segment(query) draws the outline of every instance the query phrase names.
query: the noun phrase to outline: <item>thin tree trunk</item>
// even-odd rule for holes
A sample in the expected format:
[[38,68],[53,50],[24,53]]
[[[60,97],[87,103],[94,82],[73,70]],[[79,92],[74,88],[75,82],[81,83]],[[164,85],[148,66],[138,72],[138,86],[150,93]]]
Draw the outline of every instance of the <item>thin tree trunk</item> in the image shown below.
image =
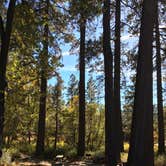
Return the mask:
[[[58,113],[56,112],[56,117],[55,117],[56,118],[56,128],[55,128],[55,142],[54,142],[54,148],[55,148],[55,150],[57,149],[57,141],[58,141]],[[57,111],[57,110],[56,110]]]
[[116,155],[114,154],[115,148],[115,146],[111,137],[116,138],[112,135],[115,134],[111,131],[113,131],[114,126],[111,125],[114,124],[114,120],[111,116],[111,113],[113,109],[113,86],[112,68],[113,61],[110,43],[110,0],[104,0],[103,13],[103,44],[104,62],[105,80],[105,159],[106,165],[109,165],[114,166],[116,163]]
[[165,146],[164,129],[164,124],[163,109],[163,105],[162,88],[162,83],[161,66],[161,61],[160,46],[161,48],[160,43],[160,37],[159,26],[158,15],[159,17],[158,12],[158,5],[156,5],[156,26],[155,24],[156,32],[156,58],[157,74],[157,98],[158,114],[158,153],[161,154],[165,152]]
[[139,47],[137,67],[136,84],[136,89],[135,94],[134,105],[131,134],[129,154],[128,161],[128,166],[133,166],[131,165],[137,166],[144,165],[153,166],[154,164],[153,140],[153,113],[152,90],[152,52],[153,30],[154,25],[155,7],[155,0],[144,0],[143,3],[140,34]]
[[80,74],[79,91],[79,126],[78,143],[78,150],[77,152],[78,156],[83,156],[85,152],[85,42],[86,24],[86,20],[82,17],[80,25],[80,53],[79,66]]
[[120,160],[120,153],[121,149],[123,152],[123,139],[122,124],[121,109],[121,105],[120,88],[120,60],[121,52],[120,37],[120,33],[121,29],[120,25],[121,11],[121,7],[120,0],[117,0],[116,3],[115,23],[115,55],[114,59],[115,63],[114,82],[114,109],[113,109],[116,121],[116,128],[114,132],[116,132],[116,139],[115,137],[116,143],[115,141],[116,146],[116,150],[117,160]]
[[[48,51],[48,30],[49,32],[48,26],[48,22],[45,24],[44,28],[44,32],[43,49],[43,53],[42,51],[40,59],[41,63],[41,76],[40,93],[40,98],[39,113],[38,130],[37,141],[36,150],[36,154],[39,155],[43,153],[44,151],[45,133],[45,128],[46,110],[46,104],[47,86],[47,75]],[[49,5],[49,0],[47,0],[46,3],[46,8],[45,10],[46,14],[48,15],[48,11]],[[48,16],[47,17],[46,20],[47,22],[48,20],[48,17]]]
[[9,5],[7,12],[7,17],[6,26],[5,28],[1,15],[0,18],[0,30],[1,42],[0,59],[0,150],[1,150],[3,142],[3,134],[4,122],[5,104],[5,89],[7,85],[6,80],[6,71],[8,55],[10,40],[12,29],[13,20],[15,7],[16,3],[16,0],[10,0]]
[[31,144],[31,131],[28,131],[28,143]]

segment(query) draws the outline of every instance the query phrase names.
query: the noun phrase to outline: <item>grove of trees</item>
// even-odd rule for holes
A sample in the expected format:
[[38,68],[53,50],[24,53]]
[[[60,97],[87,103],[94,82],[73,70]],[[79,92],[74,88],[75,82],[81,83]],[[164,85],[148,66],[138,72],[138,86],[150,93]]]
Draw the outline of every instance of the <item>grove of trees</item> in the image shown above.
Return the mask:
[[[162,163],[166,164],[165,153],[166,139],[166,47],[166,1],[160,0],[65,0],[0,0],[0,7],[0,165],[4,162],[4,157],[7,152],[16,160],[23,154],[27,154],[36,158],[54,160],[58,154],[64,155],[67,160],[84,160],[88,155],[95,164],[101,163],[109,166],[115,166],[123,162],[128,166],[149,166],[158,165],[158,156],[164,156]],[[68,48],[67,62],[77,56],[75,67],[76,72],[68,72],[67,76],[62,72],[65,67],[63,62],[65,49]]]

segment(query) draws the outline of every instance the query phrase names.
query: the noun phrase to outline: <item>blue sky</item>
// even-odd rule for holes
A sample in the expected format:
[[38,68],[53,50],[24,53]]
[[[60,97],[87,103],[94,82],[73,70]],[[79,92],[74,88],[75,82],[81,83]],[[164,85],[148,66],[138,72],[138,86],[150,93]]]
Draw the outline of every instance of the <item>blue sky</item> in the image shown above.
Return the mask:
[[[70,75],[72,74],[76,75],[76,76],[79,81],[79,72],[76,66],[78,63],[78,58],[79,50],[77,50],[75,54],[72,54],[70,51],[70,44],[65,44],[65,43],[61,46],[62,52],[62,57],[61,61],[64,67],[60,68],[60,70],[61,76],[64,82],[64,85],[66,88],[69,81]],[[134,47],[133,46],[137,45],[139,36],[139,34],[138,34],[134,36],[128,32],[128,30],[129,29],[125,28],[121,35],[121,42],[126,46],[125,50],[130,50]],[[88,30],[87,35],[87,40],[92,38],[92,39],[96,38],[96,39],[101,35],[102,31],[102,17],[99,17],[98,20],[95,20],[96,31],[92,31]],[[130,79],[128,78],[134,73],[130,73],[132,72],[127,70],[125,72],[125,76],[128,83],[129,83]],[[53,79],[49,80],[49,84],[55,85],[54,84],[56,83],[56,79],[55,78],[51,78]],[[122,20],[125,19],[125,15],[127,15],[127,13],[122,13]],[[86,84],[89,77],[88,75],[88,71],[86,71]],[[77,39],[79,39],[79,34],[77,30],[75,33]],[[166,27],[165,23],[159,26],[162,27]],[[154,97],[154,101],[156,104],[156,97]],[[154,78],[156,77],[156,73],[154,73]],[[154,90],[154,95],[156,95],[156,91]],[[96,73],[93,75],[97,76],[98,74]],[[123,99],[123,94],[122,92],[122,101]],[[154,85],[155,90],[156,88],[155,87],[155,83]],[[123,12],[125,12],[124,10]],[[64,92],[65,94],[65,91]]]
[[[63,65],[63,67],[59,69],[62,78],[64,82],[64,87],[67,87],[70,77],[71,74],[74,74],[77,78],[79,81],[79,72],[76,66],[78,63],[78,56],[79,50],[77,50],[77,54],[74,54],[70,53],[70,48],[69,44],[64,44],[62,47],[62,57],[61,62]],[[128,34],[121,36],[122,43],[128,44],[130,41],[128,49],[132,48],[132,47],[137,41],[137,37],[132,36]],[[55,85],[57,79],[53,78],[49,80],[49,84],[54,85]],[[87,69],[86,72],[86,83],[87,83],[89,76]],[[130,73],[128,72],[126,72],[126,78],[129,79]],[[96,73],[96,72],[92,75],[94,75],[94,77],[100,74],[101,76],[101,73]],[[66,98],[65,95],[66,91],[65,88],[63,92],[64,94],[64,98]],[[104,102],[102,98],[101,103],[103,103]],[[123,96],[122,97],[123,99]]]

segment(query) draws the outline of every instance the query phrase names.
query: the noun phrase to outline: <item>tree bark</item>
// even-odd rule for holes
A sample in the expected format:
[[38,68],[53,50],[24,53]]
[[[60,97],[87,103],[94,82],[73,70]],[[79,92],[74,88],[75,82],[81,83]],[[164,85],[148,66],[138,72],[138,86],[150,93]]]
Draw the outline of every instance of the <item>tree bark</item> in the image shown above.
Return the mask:
[[116,135],[116,139],[115,137],[116,143],[115,141],[116,146],[116,150],[117,160],[120,160],[120,153],[121,149],[123,152],[123,138],[122,125],[121,108],[121,104],[120,87],[120,66],[121,48],[120,42],[121,26],[120,27],[121,20],[120,22],[121,14],[121,4],[120,0],[117,0],[116,3],[115,21],[115,55],[114,60],[115,64],[114,79],[114,107],[113,111],[115,116],[116,121],[116,130],[114,131]]
[[111,137],[115,138],[112,131],[113,131],[114,126],[111,126],[114,124],[114,120],[111,115],[111,113],[113,109],[113,80],[112,73],[113,65],[113,61],[110,43],[110,0],[104,0],[103,13],[103,44],[104,62],[105,81],[105,159],[106,165],[109,165],[114,166],[116,163],[116,154],[114,153],[115,151],[115,145],[112,138]]
[[10,40],[12,29],[13,20],[14,16],[14,12],[16,3],[16,0],[10,0],[9,5],[7,12],[7,16],[6,27],[4,27],[4,25],[1,15],[0,18],[0,28],[1,42],[0,59],[0,150],[1,150],[3,142],[3,134],[4,122],[5,104],[5,90],[7,85],[6,80],[6,71],[8,55]]
[[48,30],[49,32],[48,23],[48,16],[49,0],[47,0],[46,3],[46,7],[45,12],[47,15],[46,20],[47,22],[45,26],[44,27],[44,34],[43,47],[43,51],[42,51],[40,59],[41,63],[41,76],[40,93],[40,98],[39,113],[38,130],[37,140],[36,151],[36,155],[40,155],[44,152],[45,134],[45,128],[46,110],[46,105],[47,87],[47,77],[48,59]]
[[42,74],[41,78],[40,93],[40,99],[39,114],[38,128],[37,143],[36,150],[36,154],[39,155],[43,153],[44,151],[45,134],[45,126],[46,110],[46,98],[47,84],[47,80],[43,74]]
[[80,49],[79,66],[80,74],[79,91],[79,126],[78,143],[78,150],[77,152],[78,156],[83,156],[85,152],[85,43],[86,25],[86,20],[83,16],[82,19],[80,21]]
[[160,38],[159,23],[158,16],[159,18],[158,9],[158,3],[156,6],[156,23],[155,27],[156,31],[156,59],[157,75],[157,100],[158,116],[158,153],[161,154],[165,152],[165,147],[164,128],[164,124],[163,109],[163,105],[162,88],[162,82],[161,65],[161,60],[160,47],[161,49],[160,42]]
[[152,48],[153,36],[153,32],[155,13],[155,7],[156,3],[155,0],[144,0],[143,3],[142,15],[141,22],[140,35],[139,46],[138,57],[137,68],[136,83],[136,87],[134,103],[133,117],[130,142],[128,161],[127,165],[132,166],[137,166],[144,165],[153,166],[154,164],[153,140],[153,113],[152,90]]

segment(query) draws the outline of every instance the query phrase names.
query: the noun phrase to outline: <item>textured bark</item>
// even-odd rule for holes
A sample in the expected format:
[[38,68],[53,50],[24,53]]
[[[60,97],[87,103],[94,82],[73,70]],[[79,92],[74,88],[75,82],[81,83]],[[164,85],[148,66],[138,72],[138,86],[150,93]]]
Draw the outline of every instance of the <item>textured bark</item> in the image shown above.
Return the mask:
[[160,47],[161,49],[160,42],[160,33],[159,29],[158,12],[158,5],[156,5],[156,20],[155,24],[156,23],[155,27],[156,31],[156,59],[157,75],[157,98],[158,120],[158,153],[161,154],[165,152],[165,148],[164,141],[165,143],[164,132],[164,124],[163,109],[163,105],[162,88],[162,83],[161,66],[161,60]]
[[[39,113],[38,130],[37,140],[36,151],[36,155],[40,155],[44,152],[45,134],[45,128],[46,110],[46,105],[47,87],[47,71],[48,65],[47,67],[48,59],[48,31],[49,31],[48,27],[48,23],[47,23],[44,28],[44,32],[43,49],[43,53],[42,51],[40,59],[41,63],[41,75],[40,82],[41,80],[40,87],[40,98]],[[49,0],[47,0],[46,3],[46,7],[45,11],[47,15],[48,14],[49,2]]]
[[115,64],[114,77],[114,106],[113,113],[115,117],[113,118],[117,119],[115,121],[116,125],[115,134],[116,138],[113,139],[115,139],[116,151],[117,160],[120,160],[120,153],[121,149],[123,152],[123,138],[122,125],[121,108],[121,104],[120,87],[120,62],[121,52],[120,37],[120,33],[121,29],[120,25],[121,21],[120,22],[121,14],[121,7],[120,0],[117,0],[116,3],[115,23],[115,55],[114,60]]
[[114,122],[115,119],[111,117],[111,113],[113,109],[112,100],[113,102],[113,86],[112,67],[113,61],[110,43],[110,0],[104,0],[103,13],[103,44],[104,62],[105,81],[105,159],[106,165],[109,165],[114,166],[116,163],[116,154],[114,153],[115,151],[115,145],[112,138],[111,137],[115,138],[113,134],[116,134],[112,132],[114,127],[112,124],[116,124]]
[[153,32],[155,13],[155,9],[156,1],[154,0],[144,0],[143,3],[140,34],[139,46],[138,57],[137,67],[136,84],[136,89],[135,94],[134,105],[131,134],[129,154],[128,161],[128,165],[131,166],[137,166],[144,165],[153,166],[154,164],[153,141],[153,113],[152,90],[152,50]]
[[38,128],[37,143],[36,150],[36,154],[39,155],[43,153],[44,151],[45,134],[45,126],[46,110],[46,98],[47,84],[47,80],[43,74],[42,75],[41,79],[40,92],[40,99],[39,114]]
[[79,66],[80,74],[79,91],[79,125],[78,142],[78,150],[77,152],[78,156],[83,156],[85,152],[85,43],[86,25],[86,20],[82,17],[80,25],[80,49]]
[[15,8],[16,0],[10,0],[9,5],[7,12],[7,17],[6,26],[5,28],[1,15],[0,18],[0,28],[1,42],[0,59],[0,149],[2,148],[3,138],[4,118],[5,108],[5,89],[7,85],[6,80],[6,71],[8,55],[10,40],[10,38],[12,30],[12,25],[13,21],[14,13]]

